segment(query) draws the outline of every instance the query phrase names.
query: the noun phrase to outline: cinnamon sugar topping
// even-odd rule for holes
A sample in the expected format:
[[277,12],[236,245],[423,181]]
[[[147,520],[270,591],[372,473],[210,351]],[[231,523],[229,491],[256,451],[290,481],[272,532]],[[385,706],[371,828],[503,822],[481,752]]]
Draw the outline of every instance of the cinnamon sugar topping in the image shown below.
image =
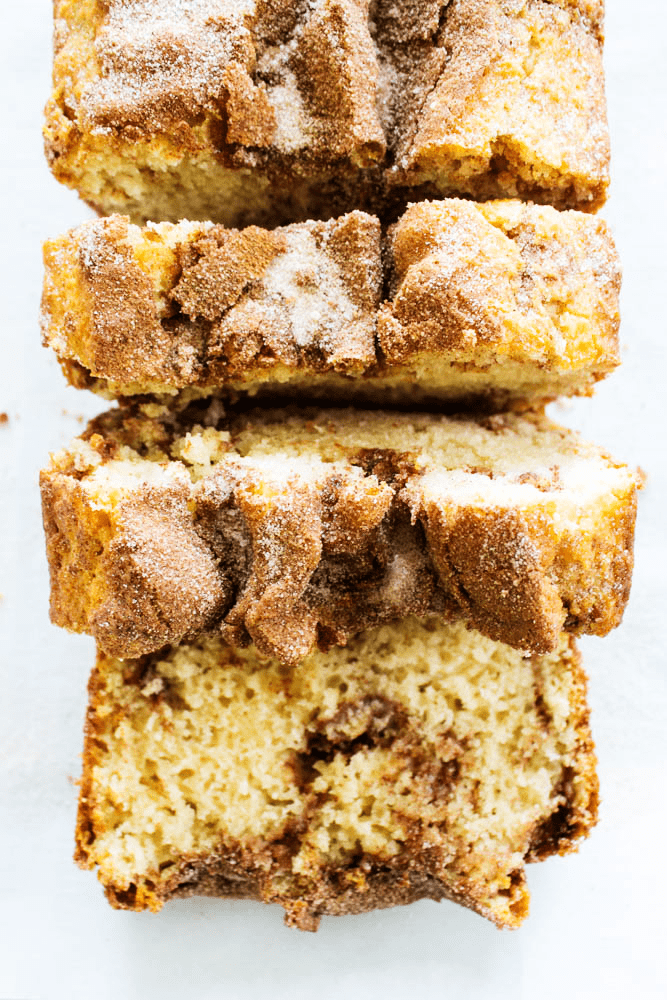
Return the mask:
[[[152,419],[112,410],[90,428],[108,444],[111,457],[86,468],[85,448],[63,453],[42,476],[52,579],[52,614],[61,624],[93,632],[105,649],[117,656],[140,655],[202,631],[219,630],[229,642],[243,643],[251,636],[261,651],[294,665],[315,645],[341,644],[361,629],[416,613],[460,618],[496,639],[536,652],[552,649],[562,627],[603,634],[618,622],[627,599],[631,567],[636,480],[631,472],[544,419],[507,417],[490,429],[481,421],[362,411],[260,412],[225,422],[196,406],[193,413]],[[193,564],[169,556],[180,549]],[[94,588],[81,585],[88,574],[96,580]],[[137,596],[146,595],[145,612]]]
[[233,225],[331,217],[356,208],[394,214],[416,188],[420,197],[457,193],[481,198],[518,196],[563,207],[595,208],[605,199],[609,156],[603,83],[601,4],[586,0],[475,0],[376,2],[368,0],[314,0],[310,2],[198,0],[111,0],[103,5],[87,0],[56,0],[57,41],[54,68],[54,93],[47,109],[47,153],[57,175],[106,212],[123,211],[142,219],[208,218]]

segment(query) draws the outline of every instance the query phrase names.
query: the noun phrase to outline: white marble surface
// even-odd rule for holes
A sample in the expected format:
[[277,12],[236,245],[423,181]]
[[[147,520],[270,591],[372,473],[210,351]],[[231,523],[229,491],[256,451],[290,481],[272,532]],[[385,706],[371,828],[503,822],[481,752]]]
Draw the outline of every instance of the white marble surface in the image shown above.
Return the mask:
[[665,313],[667,209],[663,198],[667,171],[665,41],[667,16],[662,0],[608,0],[606,63],[613,147],[613,190],[607,209],[624,262],[623,320],[624,366],[591,399],[557,408],[557,415],[649,474],[641,502],[633,595],[622,627],[610,637],[584,641],[603,796],[600,824],[578,855],[531,867],[532,913],[522,929],[506,933],[452,904],[429,903],[356,918],[325,919],[316,937],[285,929],[278,907],[210,900],[178,901],[156,916],[111,911],[93,874],[80,872],[70,860],[86,681],[93,657],[93,641],[59,631],[47,623],[47,581],[36,484],[38,468],[48,454],[79,430],[81,417],[98,411],[100,403],[65,386],[55,360],[40,347],[37,320],[41,275],[40,240],[86,218],[88,210],[49,176],[41,154],[41,108],[49,87],[50,0],[2,4],[1,112],[3,345],[0,355],[0,411],[7,411],[11,422],[0,427],[0,660],[3,672],[0,731],[0,998],[189,998],[331,998],[350,995],[389,1000],[406,996],[468,998],[661,998],[667,995],[664,916],[667,880],[665,871],[667,668],[662,626],[667,615],[664,584],[665,552]]

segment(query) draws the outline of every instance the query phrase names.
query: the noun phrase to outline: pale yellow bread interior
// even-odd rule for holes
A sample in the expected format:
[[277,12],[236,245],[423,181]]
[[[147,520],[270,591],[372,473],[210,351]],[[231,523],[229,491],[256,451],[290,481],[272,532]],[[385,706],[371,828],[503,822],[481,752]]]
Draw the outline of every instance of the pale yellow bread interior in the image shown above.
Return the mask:
[[[352,911],[396,902],[396,886],[416,872],[431,879],[426,895],[455,897],[502,926],[517,926],[527,911],[524,860],[573,849],[596,819],[597,789],[583,678],[573,643],[564,637],[553,655],[529,658],[458,626],[411,618],[360,636],[345,648],[310,655],[293,671],[259,655],[254,648],[232,651],[216,639],[177,648],[141,661],[118,661],[101,656],[92,679],[77,839],[79,863],[96,867],[114,905],[156,909],[180,887],[210,891],[215,859],[237,868],[237,893],[283,903],[292,922],[308,927],[322,913]],[[373,889],[379,869],[390,875],[379,898]],[[220,893],[230,895],[229,881],[220,875]]]

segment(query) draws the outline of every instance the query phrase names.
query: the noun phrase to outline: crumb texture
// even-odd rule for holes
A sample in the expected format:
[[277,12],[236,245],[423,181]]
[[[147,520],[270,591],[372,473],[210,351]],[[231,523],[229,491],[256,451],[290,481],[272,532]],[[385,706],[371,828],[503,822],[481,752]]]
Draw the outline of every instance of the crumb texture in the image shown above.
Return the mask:
[[234,652],[214,638],[138,661],[119,661],[100,656],[91,683],[77,838],[77,860],[86,867],[96,866],[111,902],[116,906],[158,909],[170,896],[195,893],[249,896],[284,905],[287,923],[314,930],[321,914],[355,912],[426,897],[457,899],[502,926],[518,926],[529,907],[523,862],[572,850],[596,820],[597,784],[583,677],[572,640],[562,637],[554,654],[529,658],[458,626],[407,618],[398,625],[377,629],[328,654],[314,653],[290,672],[251,648]]
[[55,457],[41,476],[51,581],[51,612],[55,623],[92,633],[105,651],[121,657],[141,655],[209,630],[241,646],[251,638],[262,652],[293,666],[316,645],[326,649],[371,626],[429,612],[463,620],[493,638],[536,653],[554,649],[561,629],[604,634],[619,622],[629,593],[637,480],[633,473],[575,435],[536,415],[459,419],[361,410],[261,411],[225,418],[216,400],[207,408],[195,403],[189,411],[150,416],[137,410],[113,410],[92,423],[87,434]]

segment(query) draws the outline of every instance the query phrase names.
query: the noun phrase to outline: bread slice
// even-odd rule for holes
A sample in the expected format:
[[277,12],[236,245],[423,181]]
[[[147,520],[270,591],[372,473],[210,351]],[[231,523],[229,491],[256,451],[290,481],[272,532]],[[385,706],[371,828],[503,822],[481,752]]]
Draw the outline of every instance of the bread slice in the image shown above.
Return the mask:
[[412,618],[372,631],[329,653],[313,653],[291,672],[251,648],[236,652],[214,637],[137,660],[116,660],[100,654],[91,679],[76,839],[76,859],[83,868],[96,867],[113,907],[158,910],[168,898],[198,894],[254,898],[283,905],[288,925],[315,931],[321,915],[355,913],[427,898],[459,901],[503,927],[517,927],[529,911],[524,863],[572,851],[596,821],[598,790],[583,674],[573,640],[563,635],[554,653],[529,658],[456,625]]
[[261,225],[333,217],[356,208],[385,211],[405,201],[415,187],[431,196],[466,193],[479,198],[517,196],[564,207],[594,208],[604,200],[608,179],[608,146],[602,60],[602,2],[597,0],[399,0],[315,0],[307,4],[278,0],[138,0],[54,0],[55,36],[53,91],[46,109],[45,148],[53,173],[103,214],[120,212],[141,220],[211,219],[229,226]]
[[356,410],[264,411],[222,418],[218,403],[175,414],[158,409],[154,417],[114,409],[93,422],[84,436],[56,455],[41,477],[50,572],[52,621],[94,635],[105,652],[122,657],[142,655],[209,631],[241,645],[251,637],[261,651],[294,665],[318,643],[323,649],[371,626],[413,614],[439,613],[444,619],[460,618],[493,638],[536,653],[555,649],[561,630],[605,634],[620,621],[630,588],[637,477],[633,472],[540,415],[450,419],[425,415]]
[[152,224],[141,230],[122,216],[94,220],[46,244],[42,323],[45,343],[54,348],[70,382],[113,396],[212,393],[349,401],[359,404],[499,409],[541,404],[557,395],[590,393],[592,384],[618,365],[618,298],[621,268],[606,223],[592,216],[510,201],[481,204],[452,199],[413,205],[389,231],[383,263],[380,220],[359,211],[328,222],[306,222],[268,231],[253,227],[238,231],[206,223]]

